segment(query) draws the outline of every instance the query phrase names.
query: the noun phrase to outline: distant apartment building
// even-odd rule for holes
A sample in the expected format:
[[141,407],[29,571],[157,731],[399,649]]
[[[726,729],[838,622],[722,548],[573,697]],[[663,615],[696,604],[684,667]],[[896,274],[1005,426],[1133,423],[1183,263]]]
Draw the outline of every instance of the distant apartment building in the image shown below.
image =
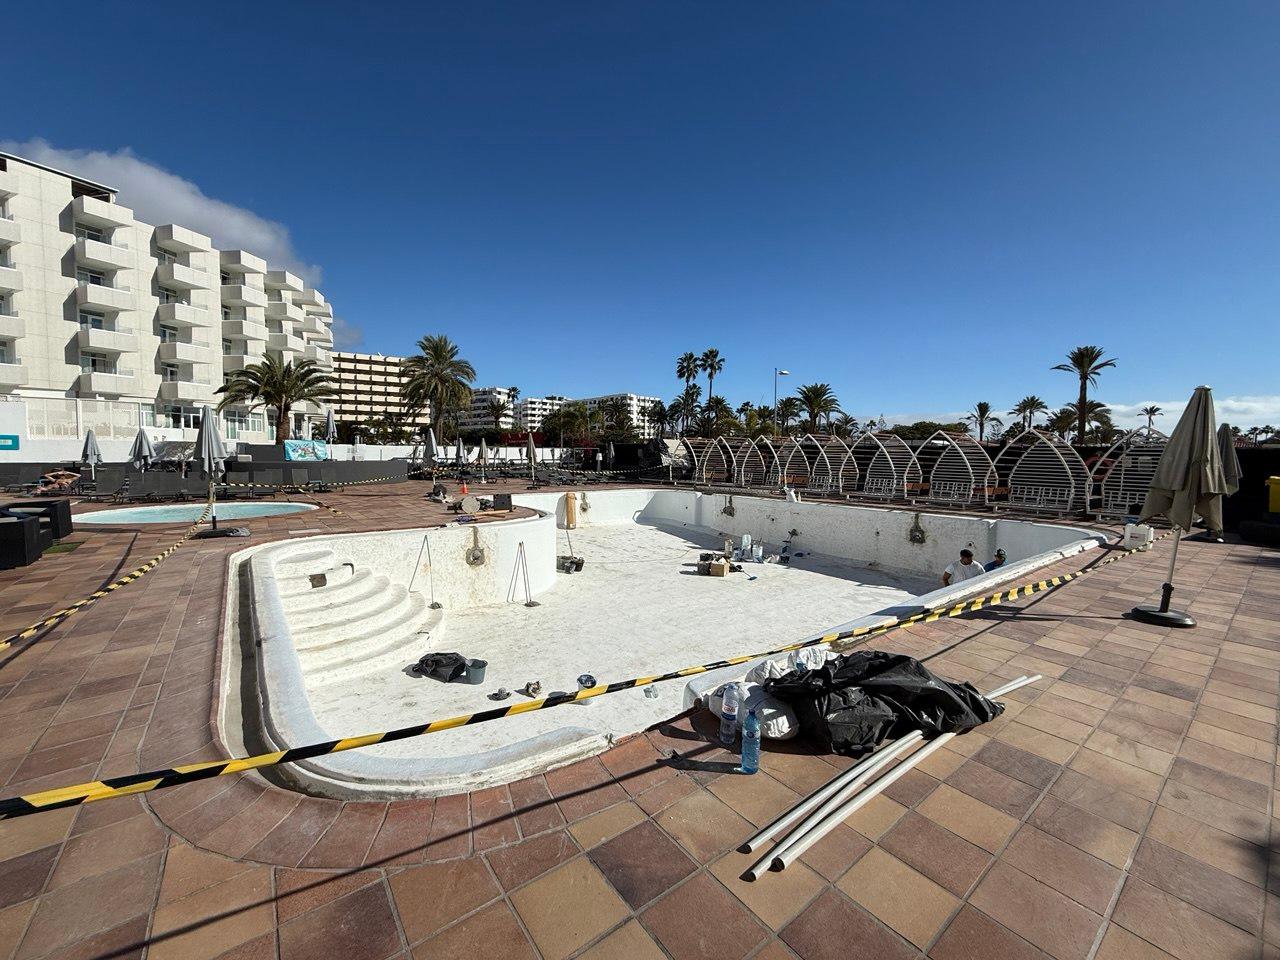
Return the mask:
[[430,404],[415,412],[405,403],[403,393],[406,383],[402,367],[405,358],[375,354],[336,352],[333,357],[337,394],[333,403],[335,418],[338,422],[369,423],[389,415],[408,426],[422,427],[430,424]]
[[609,402],[621,399],[625,404],[636,433],[640,438],[647,439],[656,436],[657,432],[647,416],[649,408],[659,401],[659,397],[648,397],[627,393],[617,393],[608,395],[586,398],[581,401],[585,404],[590,412]]
[[567,397],[557,396],[525,398],[517,404],[516,422],[519,429],[527,431],[537,431],[541,429],[543,421],[547,416],[571,401]]
[[463,430],[484,429],[491,429],[495,427],[494,418],[490,412],[490,404],[496,402],[506,404],[506,411],[499,420],[497,427],[503,430],[514,430],[516,425],[516,413],[512,395],[516,388],[491,386],[485,387],[473,388],[470,406],[459,416],[459,428]]
[[[113,188],[0,152],[0,432],[34,440],[71,440],[93,428],[99,440],[131,440],[140,426],[161,428],[160,438],[192,439],[202,405],[218,403],[214,392],[229,373],[272,354],[283,360],[311,359],[330,369],[333,313],[325,298],[296,275],[274,268],[249,251],[216,249],[209,237],[177,224],[152,225],[136,220],[132,210],[117,203]],[[274,435],[273,419],[260,410],[230,408],[221,415],[227,437],[263,442]],[[315,404],[295,407],[293,429],[303,435],[324,412]]]

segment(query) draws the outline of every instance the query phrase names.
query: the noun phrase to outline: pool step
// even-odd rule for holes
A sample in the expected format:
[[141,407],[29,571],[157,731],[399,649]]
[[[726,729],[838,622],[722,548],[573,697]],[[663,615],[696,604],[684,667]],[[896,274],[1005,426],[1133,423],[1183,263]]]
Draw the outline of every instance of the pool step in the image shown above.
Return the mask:
[[274,561],[274,566],[277,576],[286,576],[302,572],[297,568],[304,567],[323,569],[334,565],[335,556],[332,550],[327,548],[320,548],[290,554]]
[[338,584],[315,588],[306,594],[289,596],[285,602],[291,629],[297,631],[313,626],[334,622],[339,616],[343,622],[349,623],[379,609],[391,598],[390,581],[387,576],[373,573],[367,569],[359,569],[353,576]]
[[322,611],[309,615],[290,614],[289,621],[295,647],[300,652],[308,650],[320,650],[353,637],[374,634],[402,620],[408,607],[426,608],[426,601],[417,593],[409,595],[404,585],[389,583],[382,592],[374,597],[373,602],[357,605],[355,609],[344,606],[332,611]]
[[[361,572],[368,576],[372,574],[369,570],[356,571],[350,563],[324,568],[311,569],[304,572],[295,572],[283,575],[277,575],[277,586],[280,597],[287,601],[291,598],[318,594],[322,591],[330,591],[341,585],[350,582]],[[318,577],[324,577],[321,582]]]
[[431,610],[422,597],[412,594],[408,605],[397,620],[378,630],[349,636],[319,649],[299,650],[299,657],[308,687],[319,687],[375,673],[397,672],[417,661],[428,649],[434,649],[439,642],[442,631],[443,610]]

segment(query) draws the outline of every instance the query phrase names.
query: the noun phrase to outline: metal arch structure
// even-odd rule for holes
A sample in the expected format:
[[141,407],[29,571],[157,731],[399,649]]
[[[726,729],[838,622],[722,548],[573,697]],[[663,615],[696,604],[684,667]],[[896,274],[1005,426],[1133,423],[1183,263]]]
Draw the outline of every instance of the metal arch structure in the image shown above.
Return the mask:
[[801,451],[799,442],[792,436],[782,438],[776,449],[779,471],[779,486],[794,488],[805,488],[808,483],[808,464]]
[[745,485],[743,478],[746,458],[750,455],[753,445],[749,437],[742,436],[734,436],[723,438],[733,456],[734,468],[734,476],[733,483],[740,486]]
[[857,493],[864,496],[885,499],[902,499],[918,496],[921,483],[920,468],[909,446],[897,435],[888,431],[869,431],[862,434],[850,448],[850,455],[854,460],[860,476]]
[[709,441],[703,438],[681,437],[679,443],[688,456],[690,464],[690,474],[686,479],[690,482],[696,484],[702,481],[702,465],[705,449]]
[[822,442],[811,434],[805,434],[797,440],[793,440],[784,469],[787,485],[793,488],[814,491],[825,491],[830,489],[831,467],[825,454]]
[[839,437],[832,435],[821,442],[823,457],[820,462],[824,473],[822,479],[824,487],[829,491],[835,493],[843,492],[843,468],[849,453],[849,448]]
[[718,437],[708,441],[702,458],[700,473],[701,481],[709,484],[732,485],[736,478],[736,464],[732,450],[724,437]]
[[984,447],[969,434],[940,430],[932,434],[915,452],[916,463],[923,481],[922,500],[937,503],[960,504],[985,503],[995,486],[995,471],[993,462]]
[[853,446],[857,443],[856,439],[851,443],[845,444],[845,453],[838,471],[839,489],[844,494],[852,494],[858,491],[861,478],[861,471],[853,451]]
[[744,487],[757,488],[776,487],[779,473],[777,457],[773,447],[769,440],[762,436],[753,441],[744,453],[739,464],[739,481]]
[[997,456],[994,462],[997,484],[994,492],[1006,505],[1024,510],[1059,513],[1082,512],[1087,508],[1091,481],[1088,469],[1073,447],[1055,435],[1030,427],[1012,439]]
[[1142,427],[1128,433],[1104,452],[1093,465],[1091,472],[1092,496],[1097,498],[1096,506],[1091,499],[1090,510],[1099,516],[1122,517],[1139,514],[1164,449],[1168,441],[1167,436],[1151,427]]

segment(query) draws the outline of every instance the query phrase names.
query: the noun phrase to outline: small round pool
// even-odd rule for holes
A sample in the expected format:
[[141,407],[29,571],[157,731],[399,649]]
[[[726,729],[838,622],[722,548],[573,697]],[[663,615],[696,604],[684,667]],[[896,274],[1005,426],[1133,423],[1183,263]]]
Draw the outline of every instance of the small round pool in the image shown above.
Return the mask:
[[[73,515],[75,524],[124,525],[174,523],[193,523],[202,515],[206,505],[203,501],[186,504],[164,505],[111,509]],[[316,506],[302,503],[272,502],[252,503],[217,503],[216,511],[219,521],[238,520],[291,514],[314,510]]]

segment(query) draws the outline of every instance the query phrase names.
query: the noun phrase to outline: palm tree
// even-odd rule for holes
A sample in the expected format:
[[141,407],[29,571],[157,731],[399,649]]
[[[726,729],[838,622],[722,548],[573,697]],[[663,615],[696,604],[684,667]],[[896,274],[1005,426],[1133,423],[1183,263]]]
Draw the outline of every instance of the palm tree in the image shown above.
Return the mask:
[[304,402],[320,403],[332,399],[336,393],[336,382],[333,377],[323,372],[314,361],[303,359],[296,364],[283,362],[269,353],[263,361],[249,365],[233,373],[224,385],[214,392],[224,395],[217,408],[221,412],[233,405],[248,405],[251,410],[260,407],[273,407],[276,411],[276,444],[283,444],[290,436],[290,415],[293,407]]
[[708,400],[714,396],[714,379],[723,370],[725,362],[716,348],[707,348],[698,359],[699,368],[708,375]]
[[502,420],[511,413],[512,408],[510,403],[504,400],[495,397],[488,402],[486,410],[488,416],[493,422],[495,430],[501,430],[502,426]]
[[1028,395],[1018,402],[1010,412],[1010,415],[1020,418],[1024,429],[1029,428],[1037,415],[1048,412],[1048,406],[1037,395]]
[[1077,443],[1092,442],[1102,443],[1107,441],[1101,438],[1112,435],[1116,430],[1113,423],[1110,408],[1101,402],[1094,400],[1088,400],[1085,405],[1082,418],[1078,403],[1066,404],[1063,409],[1071,412],[1076,429],[1083,418],[1087,431],[1082,439],[1077,431]]
[[690,383],[685,387],[680,396],[683,404],[685,428],[687,432],[689,422],[699,413],[702,393],[701,387],[695,383]]
[[796,397],[806,413],[809,432],[817,432],[822,418],[833,415],[839,411],[838,400],[828,383],[814,383],[801,386],[797,392]]
[[1147,426],[1149,429],[1153,427],[1153,421],[1156,416],[1162,415],[1162,408],[1157,405],[1151,405],[1141,408],[1140,413],[1147,417]]
[[1117,362],[1114,358],[1104,359],[1105,348],[1094,345],[1083,345],[1070,350],[1066,363],[1056,365],[1050,369],[1071,373],[1077,376],[1079,381],[1079,391],[1077,403],[1077,443],[1082,442],[1087,429],[1086,415],[1088,400],[1088,390],[1090,386],[1096,386],[1098,376],[1104,369],[1116,367]]
[[802,409],[800,400],[795,397],[785,397],[778,401],[776,413],[778,426],[782,433],[786,433],[790,422],[798,417]]
[[430,420],[432,428],[438,433],[441,420],[448,411],[469,403],[472,382],[476,375],[472,364],[459,356],[459,348],[445,335],[427,335],[417,342],[419,353],[405,360],[401,368],[405,379],[404,395],[407,401],[421,407],[430,404]]
[[672,420],[667,406],[662,401],[654,401],[645,411],[645,418],[653,428],[657,437],[661,438],[665,436],[667,426]]
[[984,442],[986,429],[989,425],[994,428],[999,428],[1003,426],[1003,420],[994,414],[991,405],[985,401],[979,401],[971,412],[964,417],[965,421],[974,425],[977,430],[979,443]]
[[673,399],[667,406],[667,412],[670,423],[681,433],[687,433],[688,422],[697,412],[697,402],[690,406],[683,394]]
[[630,430],[632,426],[629,407],[625,399],[621,397],[614,397],[606,400],[600,405],[599,409],[602,415],[604,426],[613,428],[625,432]]
[[676,364],[676,378],[683,380],[687,386],[693,383],[701,369],[698,355],[692,352],[686,352],[678,357]]
[[1052,412],[1048,417],[1046,428],[1051,432],[1063,439],[1077,425],[1077,416],[1073,405],[1068,405]]
[[857,432],[859,424],[857,419],[845,412],[840,412],[830,425],[831,431],[834,435],[843,439],[847,439]]

